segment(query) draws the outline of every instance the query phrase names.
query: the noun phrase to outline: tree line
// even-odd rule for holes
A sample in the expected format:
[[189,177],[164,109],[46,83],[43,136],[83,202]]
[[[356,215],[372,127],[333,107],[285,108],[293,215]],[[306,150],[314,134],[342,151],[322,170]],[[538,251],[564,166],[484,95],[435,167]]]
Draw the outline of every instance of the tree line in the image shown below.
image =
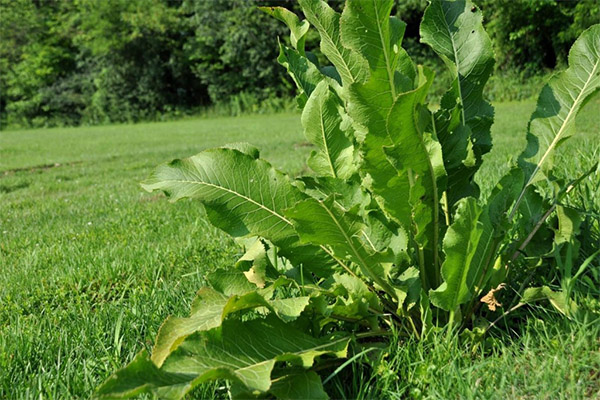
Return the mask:
[[[283,68],[276,63],[278,49],[272,42],[287,39],[287,27],[258,10],[256,6],[283,6],[299,12],[294,0],[0,0],[0,119],[3,126],[44,126],[94,124],[155,119],[161,116],[195,112],[201,108],[241,101],[243,107],[282,103],[277,100],[292,98],[294,90]],[[478,0],[484,14],[486,28],[495,45],[497,74],[517,74],[522,81],[544,73],[548,70],[565,65],[569,48],[580,33],[599,19],[600,5],[594,0]],[[436,59],[419,41],[418,22],[426,5],[426,0],[397,0],[395,14],[408,23],[404,44],[419,62],[438,68]],[[314,31],[307,40],[307,48],[318,49],[318,37]],[[341,7],[341,0],[328,1],[335,7]]]

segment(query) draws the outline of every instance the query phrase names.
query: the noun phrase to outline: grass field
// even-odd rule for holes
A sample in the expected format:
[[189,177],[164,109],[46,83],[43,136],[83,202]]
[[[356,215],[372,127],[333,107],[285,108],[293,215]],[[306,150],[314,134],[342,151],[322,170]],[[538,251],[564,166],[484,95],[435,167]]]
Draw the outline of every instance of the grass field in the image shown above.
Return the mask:
[[[0,399],[88,398],[96,386],[143,348],[150,347],[162,320],[171,313],[185,315],[206,271],[231,265],[240,251],[230,239],[207,223],[198,204],[189,200],[170,204],[160,195],[144,193],[138,185],[158,163],[193,154],[203,149],[232,142],[248,141],[262,149],[262,156],[281,169],[295,174],[304,170],[304,160],[311,149],[305,144],[297,114],[204,119],[148,124],[0,132]],[[437,344],[400,343],[390,349],[390,356],[371,379],[365,371],[354,366],[352,383],[346,385],[339,379],[330,381],[330,392],[338,397],[511,398],[575,398],[599,396],[600,388],[600,323],[589,321],[568,324],[551,311],[535,310],[545,322],[535,318],[522,325],[513,327],[511,338],[506,338],[485,357],[462,346],[458,341]],[[525,143],[525,125],[534,106],[533,102],[496,104],[496,123],[493,128],[495,146],[477,180],[488,190],[507,167],[510,154],[518,154]],[[578,137],[565,147],[556,171],[582,172],[600,152],[600,99],[594,99],[577,120]],[[197,397],[211,398],[226,395],[222,383],[198,389]]]

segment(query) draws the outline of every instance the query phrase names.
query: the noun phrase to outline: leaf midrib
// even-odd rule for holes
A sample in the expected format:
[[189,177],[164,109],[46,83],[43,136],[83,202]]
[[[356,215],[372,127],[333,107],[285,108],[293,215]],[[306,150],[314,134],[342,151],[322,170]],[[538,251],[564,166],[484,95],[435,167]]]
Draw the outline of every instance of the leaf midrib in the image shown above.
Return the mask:
[[319,106],[320,110],[319,120],[320,124],[320,127],[323,143],[325,153],[330,166],[331,172],[334,178],[338,178],[334,167],[332,158],[330,153],[324,126],[324,110],[325,106],[324,102],[320,102]]
[[377,7],[377,0],[373,0],[373,8],[375,12],[376,22],[378,33],[382,47],[382,51],[384,56],[387,75],[388,75],[388,82],[390,86],[390,90],[392,94],[392,98],[395,100],[396,96],[396,92],[395,87],[393,73],[390,68],[389,54],[388,53],[383,36],[382,29],[379,18],[379,13]]
[[[321,35],[321,40],[327,40],[331,46],[333,50],[337,55],[344,69],[344,73],[352,80],[348,83],[354,83],[355,79],[351,72],[349,67],[344,59],[344,58],[332,36],[330,36],[315,14],[312,11],[311,13],[314,18],[313,23],[318,30]],[[334,14],[333,16],[337,21],[338,35],[339,33],[339,22],[340,20],[339,15],[335,15],[335,11],[331,10]],[[343,46],[340,42],[339,46],[343,48]]]
[[[509,220],[513,217],[523,199],[527,188],[534,180],[541,167],[564,133],[563,131],[570,121],[573,112],[579,104],[581,97],[586,90],[589,83],[593,77],[600,63],[600,59],[598,59],[594,65],[590,74],[581,89],[577,97],[573,103],[558,132],[542,157],[538,162],[533,172],[530,176],[527,182],[523,188],[518,198],[509,215]],[[565,73],[571,68],[570,66]]]
[[579,93],[562,124],[558,132],[546,151],[540,160],[537,164],[535,169],[528,181],[527,186],[532,182],[535,176],[540,169],[545,160],[556,145],[564,133],[563,131],[570,121],[574,110],[576,109],[579,104],[581,97],[586,90],[589,83],[593,77],[600,63],[600,58],[594,65],[594,66],[586,81],[582,87]]
[[457,46],[455,45],[454,36],[453,36],[447,19],[446,18],[446,13],[443,7],[441,2],[440,7],[444,16],[443,20],[450,39],[454,56],[454,59],[456,67],[456,74],[458,94],[461,101],[461,117],[463,125],[466,125],[465,109],[464,100],[462,94],[461,82],[459,70],[460,70],[460,65],[457,50]]
[[241,198],[253,204],[277,217],[285,222],[291,226],[293,226],[292,222],[290,221],[282,215],[258,202],[253,199],[242,194],[238,192],[222,186],[202,181],[182,180],[165,180],[165,182],[184,183],[186,184],[203,185],[219,189],[232,194]]

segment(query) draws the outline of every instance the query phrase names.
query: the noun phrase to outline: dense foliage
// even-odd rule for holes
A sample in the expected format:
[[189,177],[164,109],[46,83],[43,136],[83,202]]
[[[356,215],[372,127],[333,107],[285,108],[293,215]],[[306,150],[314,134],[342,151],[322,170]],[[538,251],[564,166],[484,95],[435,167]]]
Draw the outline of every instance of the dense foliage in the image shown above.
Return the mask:
[[[279,38],[286,41],[282,25],[257,11],[256,6],[284,5],[288,7],[298,7],[292,0],[72,0],[66,1],[0,0],[0,119],[4,125],[27,126],[70,125],[151,119],[166,114],[177,114],[213,104],[233,104],[232,112],[255,109],[263,103],[292,96],[292,87],[283,70],[272,63],[277,50],[269,45]],[[547,0],[497,1],[480,0],[485,22],[491,35],[501,70],[518,81],[566,62],[567,50],[579,34],[598,19],[598,4],[593,0],[569,1]],[[408,23],[404,44],[416,61],[432,68],[440,76],[444,66],[435,62],[430,48],[419,44],[418,23],[426,6],[426,0],[396,0],[393,13]],[[519,96],[512,90],[493,90],[494,99]],[[442,79],[434,82],[434,93],[443,93]],[[341,9],[341,1],[331,0],[334,9]],[[307,41],[313,42],[317,37],[311,32]],[[509,87],[498,80],[498,88]],[[323,60],[317,50],[315,56]]]
[[[436,112],[426,102],[435,75],[431,69],[415,63],[401,44],[407,24],[390,15],[394,1],[347,0],[340,14],[321,0],[299,0],[306,21],[283,7],[266,7],[262,10],[285,23],[290,28],[290,46],[280,42],[278,59],[297,85],[305,137],[315,148],[307,162],[313,174],[292,179],[261,159],[257,148],[243,142],[216,148],[159,167],[143,187],[164,192],[174,201],[184,198],[200,200],[211,223],[240,240],[247,250],[233,267],[208,274],[187,318],[169,317],[161,327],[151,356],[145,350],[98,389],[97,397],[128,397],[150,391],[164,398],[181,398],[199,384],[216,379],[229,379],[231,398],[327,399],[320,374],[384,347],[389,336],[426,340],[431,332],[444,329],[450,334],[460,329],[476,341],[505,314],[535,301],[546,300],[569,319],[579,312],[571,296],[572,284],[596,256],[576,266],[582,213],[563,205],[562,200],[587,174],[567,182],[551,173],[554,150],[574,134],[574,116],[600,87],[600,23],[583,32],[570,50],[567,70],[554,76],[543,89],[527,129],[527,146],[490,194],[481,194],[474,177],[492,146],[490,131],[495,111],[482,95],[494,65],[492,42],[483,28],[481,10],[466,0],[433,0],[426,10],[419,28],[421,39],[444,61],[452,80]],[[325,66],[304,46],[311,26],[320,34],[320,52],[330,62]],[[553,265],[555,276],[537,275],[540,266]]]

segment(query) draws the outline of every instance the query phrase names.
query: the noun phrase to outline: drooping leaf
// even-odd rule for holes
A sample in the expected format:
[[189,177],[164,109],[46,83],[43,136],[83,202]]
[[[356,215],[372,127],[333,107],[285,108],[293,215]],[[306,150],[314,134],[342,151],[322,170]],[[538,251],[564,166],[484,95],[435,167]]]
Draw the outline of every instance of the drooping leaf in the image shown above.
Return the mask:
[[161,388],[161,396],[166,399],[177,399],[182,398],[189,389],[191,376],[185,374],[169,373],[160,370],[151,360],[147,351],[143,350],[125,367],[115,373],[104,382],[96,391],[93,396],[94,399],[119,399],[132,398],[151,391]]
[[290,41],[292,45],[300,54],[304,55],[304,47],[306,36],[310,26],[307,20],[302,20],[301,22],[296,14],[285,8],[281,7],[259,7],[260,10],[285,23],[290,30]]
[[201,201],[211,222],[234,237],[254,235],[265,238],[281,248],[281,255],[298,262],[306,262],[306,268],[317,273],[326,271],[331,259],[314,247],[300,245],[292,224],[283,214],[283,210],[290,207],[296,202],[304,197],[285,175],[276,170],[269,163],[232,149],[210,149],[183,160],[175,160],[168,164],[158,167],[150,179],[142,185],[147,191],[160,190],[165,191],[172,201],[184,198],[193,198]]
[[343,45],[340,36],[340,15],[322,0],[299,0],[300,5],[307,19],[319,32],[321,39],[321,51],[332,63],[335,67],[341,79],[344,86],[365,80],[368,73],[366,62],[360,55],[344,46]]
[[355,172],[354,157],[354,147],[350,139],[342,129],[342,105],[336,94],[331,91],[327,82],[321,81],[309,98],[302,115],[302,123],[306,138],[319,149],[312,153],[308,161],[309,166],[319,175],[344,178],[348,178]]
[[490,128],[493,121],[493,107],[483,99],[483,89],[493,69],[494,61],[492,44],[482,25],[482,14],[469,0],[433,0],[426,10],[420,28],[422,41],[430,46],[442,59],[449,69],[454,79],[450,89],[442,99],[440,111],[436,114],[436,131],[444,152],[444,161],[449,178],[447,192],[449,210],[460,198],[471,195],[477,198],[479,190],[472,178],[482,162],[481,157],[491,149],[491,141]]
[[124,369],[118,372],[100,387],[97,393],[98,398],[126,397],[145,392],[153,392],[162,398],[175,399],[181,398],[194,387],[204,382],[219,379],[228,379],[242,384],[251,392],[268,392],[272,386],[271,374],[277,362],[285,362],[297,367],[310,368],[313,364],[315,358],[325,354],[345,358],[350,337],[346,336],[313,338],[274,317],[243,322],[235,319],[224,321],[221,327],[209,331],[199,332],[187,337],[180,345],[164,362],[160,369],[143,353]]
[[462,200],[458,203],[453,224],[449,227],[443,241],[443,249],[446,256],[441,271],[444,281],[437,289],[429,291],[430,300],[434,305],[447,311],[454,311],[459,305],[471,300],[477,279],[482,271],[479,270],[480,260],[475,259],[479,242],[484,231],[480,216],[482,212],[482,208],[474,198],[469,197]]
[[163,323],[159,330],[154,348],[152,354],[152,360],[156,365],[160,367],[166,358],[181,342],[187,336],[197,331],[208,330],[217,327],[221,324],[223,317],[223,310],[229,297],[210,288],[201,288],[196,297],[191,308],[190,318],[181,318],[170,316]]
[[565,292],[556,292],[547,286],[543,286],[541,287],[537,287],[529,288],[525,290],[521,299],[521,303],[530,304],[539,301],[548,300],[555,309],[565,316],[569,317],[576,313],[578,308],[577,304],[569,299]]

